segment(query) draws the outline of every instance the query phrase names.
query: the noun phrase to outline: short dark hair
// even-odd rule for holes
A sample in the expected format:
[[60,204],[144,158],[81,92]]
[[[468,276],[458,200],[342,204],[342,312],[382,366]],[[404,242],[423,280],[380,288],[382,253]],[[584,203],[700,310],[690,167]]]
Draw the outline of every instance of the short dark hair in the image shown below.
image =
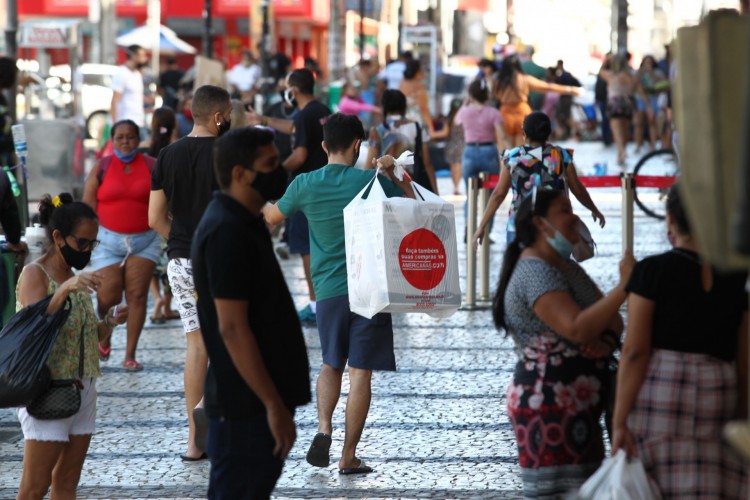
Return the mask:
[[308,95],[314,95],[315,77],[311,70],[304,68],[296,69],[289,74],[288,81],[288,87],[297,87],[301,93]]
[[128,119],[124,119],[119,121],[112,125],[111,130],[111,138],[114,138],[117,128],[124,125],[129,126],[133,128],[137,136],[140,137],[140,127],[132,120]]
[[174,56],[168,56],[166,59],[166,63],[169,65],[173,65],[177,63],[177,58]]
[[497,71],[497,66],[494,61],[491,60],[486,58],[482,58],[478,64],[479,68],[489,67],[493,69],[493,71]]
[[399,54],[399,58],[405,60],[405,61],[412,60],[414,57],[412,52],[410,51],[404,51]]
[[191,109],[194,121],[201,122],[206,122],[213,114],[224,111],[231,106],[230,94],[225,89],[211,85],[203,85],[194,92],[192,99]]
[[405,114],[407,105],[405,96],[401,91],[393,89],[388,89],[383,92],[381,99],[381,103],[383,110],[383,116],[396,113]]
[[333,153],[342,152],[349,148],[355,141],[364,139],[365,133],[362,123],[358,117],[354,115],[348,115],[340,113],[336,113],[329,116],[323,126],[324,142],[329,153]]
[[270,130],[258,127],[243,127],[228,131],[220,136],[215,142],[213,155],[215,176],[221,189],[226,189],[231,185],[232,171],[237,165],[247,169],[251,169],[253,164],[258,157],[259,148],[273,143],[274,135]]
[[489,97],[488,87],[485,79],[483,78],[476,79],[469,85],[468,92],[471,97],[480,103],[483,103],[487,101]]
[[533,141],[544,142],[548,139],[551,134],[551,122],[549,117],[543,112],[539,111],[535,111],[531,113],[524,119],[522,127],[523,131],[527,138]]
[[666,209],[676,225],[679,232],[684,235],[691,235],[691,228],[689,220],[681,199],[678,183],[674,183],[669,190],[666,203]]
[[54,202],[50,194],[43,195],[38,205],[39,217],[39,221],[45,229],[47,237],[47,248],[53,241],[52,234],[57,229],[63,236],[67,236],[71,235],[83,220],[89,220],[98,221],[98,217],[92,208],[88,204],[78,201],[74,201],[73,196],[69,193],[60,193]]
[[415,77],[421,68],[421,64],[419,60],[413,59],[407,61],[405,69],[403,73],[405,79],[411,79]]
[[140,50],[144,48],[139,45],[135,44],[128,46],[126,49],[127,58],[129,59],[134,56],[137,55]]

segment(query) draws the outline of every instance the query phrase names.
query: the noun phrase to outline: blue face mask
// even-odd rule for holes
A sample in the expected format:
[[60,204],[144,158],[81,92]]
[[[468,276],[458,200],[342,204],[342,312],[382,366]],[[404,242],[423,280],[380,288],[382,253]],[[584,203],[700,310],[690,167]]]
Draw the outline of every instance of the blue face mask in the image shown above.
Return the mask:
[[129,163],[133,161],[138,151],[135,149],[128,154],[127,155],[123,154],[118,150],[114,148],[114,152],[118,159],[119,159],[124,163]]
[[564,259],[570,258],[574,246],[555,228],[545,219],[543,219],[545,223],[550,229],[554,230],[554,237],[547,236],[546,240],[555,251]]

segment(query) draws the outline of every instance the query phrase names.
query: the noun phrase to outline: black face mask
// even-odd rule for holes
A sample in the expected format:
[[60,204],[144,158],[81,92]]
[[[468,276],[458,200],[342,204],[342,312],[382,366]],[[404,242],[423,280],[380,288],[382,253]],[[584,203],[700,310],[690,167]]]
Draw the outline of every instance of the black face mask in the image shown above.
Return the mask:
[[148,66],[148,63],[142,63],[140,62],[136,64],[137,69],[142,69]]
[[92,252],[90,251],[83,252],[75,250],[70,246],[66,244],[66,245],[60,248],[61,253],[66,263],[70,266],[78,270],[84,269],[90,261]]
[[360,156],[361,148],[361,146],[354,151],[354,154],[352,162],[351,161],[351,166],[355,166]]
[[231,120],[225,120],[219,125],[217,125],[219,131],[218,136],[220,136],[230,130],[231,126]]
[[262,197],[266,201],[278,200],[284,195],[287,182],[287,175],[285,170],[278,166],[274,171],[267,173],[256,172],[256,176],[251,185]]

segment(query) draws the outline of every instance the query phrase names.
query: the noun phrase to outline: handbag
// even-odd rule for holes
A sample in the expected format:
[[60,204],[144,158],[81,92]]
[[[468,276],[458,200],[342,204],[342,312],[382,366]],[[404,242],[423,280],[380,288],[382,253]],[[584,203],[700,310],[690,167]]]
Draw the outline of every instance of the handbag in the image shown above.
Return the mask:
[[596,245],[586,224],[578,217],[577,227],[576,228],[579,235],[579,241],[573,246],[573,250],[572,252],[573,256],[577,262],[582,262],[594,256]]
[[42,393],[50,387],[50,375],[46,362],[55,341],[71,310],[69,298],[64,307],[51,315],[46,312],[52,297],[51,295],[25,307],[13,315],[0,333],[0,408],[10,408],[25,407]]
[[80,353],[79,362],[78,379],[53,380],[48,390],[35,399],[26,407],[27,411],[31,416],[41,420],[51,420],[68,418],[79,411],[81,404],[81,393],[84,363],[84,327],[82,327],[80,337]]

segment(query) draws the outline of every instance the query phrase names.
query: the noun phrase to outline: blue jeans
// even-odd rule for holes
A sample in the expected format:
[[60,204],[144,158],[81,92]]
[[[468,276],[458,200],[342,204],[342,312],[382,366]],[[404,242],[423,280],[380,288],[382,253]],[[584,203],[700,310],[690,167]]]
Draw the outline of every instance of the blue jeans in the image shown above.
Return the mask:
[[268,425],[265,413],[251,418],[209,418],[208,453],[211,465],[209,480],[208,498],[213,500],[266,499],[270,497],[283,468],[283,461],[273,455],[275,442]]
[[[465,145],[462,157],[462,173],[465,184],[466,193],[468,194],[468,182],[469,178],[478,176],[481,172],[487,172],[494,175],[499,173],[499,155],[496,145],[490,145],[475,146]],[[464,215],[466,220],[468,201],[464,207]],[[489,232],[492,228],[492,221],[490,222]],[[478,213],[478,218],[481,218],[482,213]]]

